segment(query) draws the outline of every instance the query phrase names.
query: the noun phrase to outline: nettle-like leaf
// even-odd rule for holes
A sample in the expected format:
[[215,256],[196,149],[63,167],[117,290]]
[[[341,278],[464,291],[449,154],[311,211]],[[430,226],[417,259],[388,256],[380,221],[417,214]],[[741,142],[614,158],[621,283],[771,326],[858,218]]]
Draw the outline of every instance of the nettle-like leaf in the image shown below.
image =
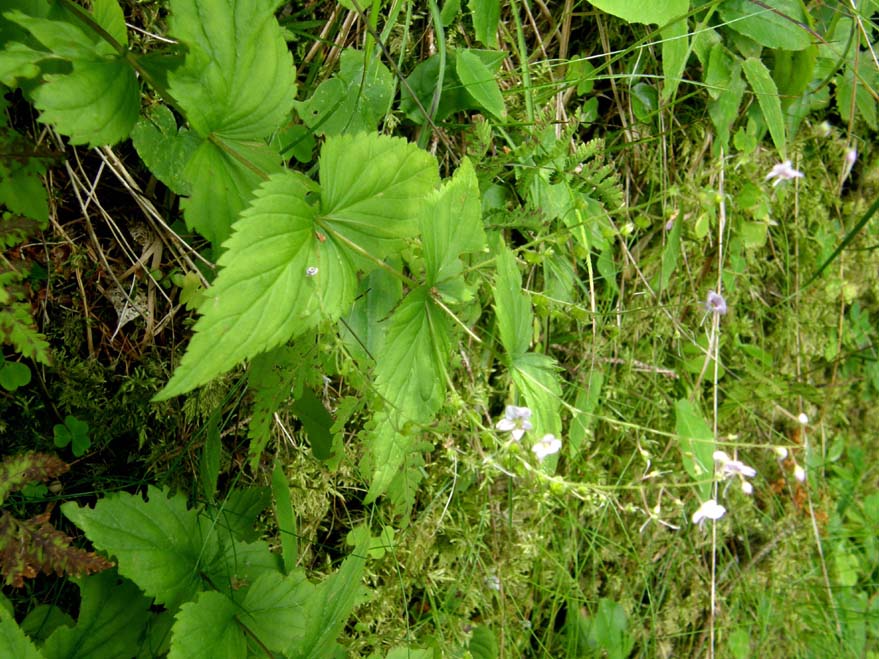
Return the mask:
[[45,659],[44,655],[40,653],[31,641],[16,623],[13,616],[0,607],[0,656],[7,657],[14,657],[18,659]]
[[302,176],[286,171],[273,176],[256,190],[254,202],[241,215],[218,263],[222,269],[200,309],[202,315],[195,327],[195,335],[173,378],[154,400],[166,399],[198,387],[244,360],[276,347],[315,325],[322,316],[334,320],[350,308],[357,286],[357,270],[375,267],[376,260],[402,246],[402,240],[416,231],[419,206],[438,181],[435,158],[404,140],[373,135],[327,139],[320,161],[320,208],[308,201],[317,188]]
[[321,83],[307,101],[296,102],[296,108],[304,123],[314,132],[327,135],[352,134],[363,131],[374,131],[390,109],[395,89],[395,79],[379,58],[371,58],[362,51],[347,48],[340,57],[340,71],[330,79]]
[[591,4],[606,12],[619,17],[630,23],[658,24],[663,25],[686,14],[689,8],[689,0],[589,0]]
[[50,635],[43,647],[43,655],[48,659],[111,659],[124,656],[135,656],[141,636],[148,619],[150,602],[132,582],[118,579],[114,571],[108,571],[83,579],[80,583],[81,601],[77,624],[73,627],[61,626]]
[[184,176],[192,190],[192,196],[184,205],[187,224],[218,244],[229,236],[232,223],[251,198],[252,191],[266,175],[278,171],[278,156],[268,150],[263,141],[282,125],[290,112],[295,96],[295,71],[280,28],[273,14],[276,3],[272,0],[237,2],[230,0],[172,0],[168,31],[187,47],[184,65],[168,74],[170,92],[185,114],[193,131],[204,140],[185,169]]
[[[47,51],[31,50],[35,60],[62,59],[70,64],[70,72],[48,74],[32,94],[35,106],[41,111],[40,121],[53,124],[75,144],[99,145],[116,143],[128,137],[138,117],[140,102],[138,81],[134,71],[118,48],[128,46],[121,10],[116,3],[97,2],[92,18],[119,43],[113,45],[94,35],[88,33],[72,22],[33,17],[18,11],[6,12],[5,17],[28,31]],[[30,73],[19,66],[8,73],[7,77]],[[22,48],[13,51],[21,54]]]
[[411,292],[400,305],[388,322],[388,330],[375,370],[375,387],[386,403],[386,409],[367,441],[375,460],[373,477],[366,501],[372,501],[385,492],[399,470],[414,440],[402,432],[407,424],[423,424],[429,422],[442,404],[446,389],[446,365],[451,348],[452,330],[450,317],[432,300],[429,289],[421,287]]
[[131,579],[159,604],[164,604],[171,608],[193,597],[203,586],[201,575],[220,557],[220,548],[216,533],[209,520],[199,515],[198,510],[187,509],[185,497],[179,495],[168,498],[162,490],[149,486],[147,502],[138,496],[125,493],[111,494],[99,500],[94,508],[78,507],[73,501],[61,505],[62,512],[83,530],[96,547],[117,557],[120,574]]

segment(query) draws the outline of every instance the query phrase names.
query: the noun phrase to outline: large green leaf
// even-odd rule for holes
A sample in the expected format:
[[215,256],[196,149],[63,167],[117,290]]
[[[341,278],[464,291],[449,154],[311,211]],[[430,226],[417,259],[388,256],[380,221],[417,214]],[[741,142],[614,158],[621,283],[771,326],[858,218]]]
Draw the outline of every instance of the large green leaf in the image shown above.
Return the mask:
[[423,212],[421,223],[422,245],[426,270],[426,284],[434,285],[446,279],[459,276],[462,268],[459,256],[465,253],[476,252],[485,246],[485,235],[481,219],[481,202],[479,188],[474,169],[469,159],[465,158],[452,178],[428,199]]
[[114,570],[83,578],[80,583],[81,601],[77,625],[72,627],[61,626],[54,631],[43,646],[43,655],[48,659],[114,659],[118,657],[135,656],[141,635],[148,619],[150,602],[132,582],[119,580]]
[[715,441],[714,434],[697,406],[688,400],[682,399],[675,402],[675,432],[678,437],[684,467],[693,480],[697,482],[702,502],[710,498],[714,470],[713,454],[715,449]]
[[[72,68],[69,72],[48,74],[33,92],[34,105],[41,111],[40,121],[53,124],[75,144],[88,144],[92,146],[116,143],[128,137],[138,117],[140,106],[139,88],[135,73],[121,54],[117,52],[106,42],[98,40],[71,23],[32,17],[17,11],[5,13],[5,17],[26,29],[52,53],[45,53],[46,58],[52,55],[68,60]],[[23,71],[17,70],[15,74],[20,75]]]
[[347,49],[341,55],[340,70],[335,76],[321,83],[307,101],[296,103],[296,108],[304,123],[313,131],[319,134],[334,135],[345,133],[353,134],[363,131],[374,131],[390,109],[395,89],[395,78],[379,59],[373,58],[366,62],[367,56],[363,51]]
[[785,122],[778,91],[769,71],[762,61],[756,58],[748,58],[742,62],[742,68],[749,83],[756,96],[765,121],[773,141],[783,160],[786,153]]
[[689,0],[590,0],[591,4],[608,13],[618,17],[630,23],[639,23],[664,25],[674,19],[679,18],[686,14],[689,8]]
[[213,133],[229,140],[252,140],[267,137],[287,119],[295,96],[295,70],[280,27],[273,14],[278,2],[274,0],[253,0],[245,3],[232,0],[172,0],[168,31],[188,48],[184,66],[169,75],[170,91],[195,131],[204,137]]
[[367,539],[359,544],[343,562],[339,570],[314,588],[305,600],[305,631],[302,641],[289,649],[285,655],[291,659],[324,659],[335,655],[332,651],[336,645],[335,640],[341,632],[355,605],[361,596],[363,591],[362,580],[369,543],[369,537],[367,533]]
[[306,628],[304,606],[311,605],[313,587],[305,579],[300,570],[286,577],[279,573],[268,573],[259,578],[249,587],[241,605],[243,610],[239,615],[239,620],[250,631],[255,634],[266,647],[281,652],[302,641]]
[[[191,187],[184,175],[185,167],[201,144],[201,139],[186,128],[179,128],[173,113],[166,105],[157,104],[148,108],[132,130],[131,137],[138,154],[147,166],[152,174],[178,195],[190,195]],[[248,183],[248,194],[253,187]]]
[[472,14],[475,35],[478,41],[490,48],[497,48],[497,29],[500,18],[500,0],[468,0],[468,6]]
[[247,656],[247,643],[244,633],[237,623],[236,616],[240,610],[238,604],[218,592],[202,592],[192,601],[184,603],[177,614],[168,659],[239,659]]
[[44,655],[40,653],[16,623],[11,614],[0,608],[0,656],[7,657],[14,657],[17,659],[45,659]]
[[320,222],[331,236],[337,236],[342,244],[355,243],[359,248],[358,252],[376,258],[382,258],[402,246],[401,239],[414,235],[421,206],[425,198],[439,182],[436,160],[433,156],[400,138],[392,138],[374,134],[362,134],[355,136],[344,136],[327,140],[320,159],[320,180],[322,188]]
[[498,86],[495,75],[491,69],[483,63],[482,59],[469,49],[462,49],[457,52],[455,60],[457,74],[466,91],[476,100],[480,107],[499,118],[504,114],[505,107],[503,97]]
[[[320,286],[341,287],[353,297],[354,271],[343,263],[321,263],[320,254],[329,250],[315,238],[315,209],[304,200],[308,187],[292,172],[283,172],[272,177],[256,191],[256,198],[237,223],[218,263],[222,268],[200,309],[202,316],[195,325],[195,334],[180,364],[166,387],[156,396],[156,400],[167,399],[201,385],[244,360],[282,344],[317,321],[320,308]],[[308,268],[316,267],[321,266],[315,276],[308,276]]]
[[513,359],[526,352],[530,346],[532,327],[532,314],[529,296],[522,291],[521,276],[517,268],[515,255],[500,240],[495,249],[497,270],[494,292],[495,310],[501,342],[508,355]]
[[538,438],[549,432],[557,436],[561,434],[561,420],[559,412],[561,401],[561,389],[558,377],[558,366],[554,359],[547,355],[531,352],[515,356],[511,366],[511,376],[533,414],[532,419],[534,436]]
[[201,574],[219,557],[220,547],[209,520],[200,516],[196,510],[187,509],[185,497],[178,495],[170,498],[161,490],[150,485],[146,502],[139,496],[124,493],[110,494],[97,501],[94,508],[78,507],[73,501],[62,504],[62,512],[85,532],[94,545],[116,557],[120,574],[129,578],[158,603],[171,608],[192,597],[202,588]]
[[[223,243],[230,235],[232,225],[253,196],[254,191],[267,174],[276,173],[281,170],[278,155],[262,143],[228,143],[218,138],[212,141],[203,141],[192,154],[183,172],[184,184],[192,190],[192,196],[181,201],[188,227],[196,230],[216,245]],[[169,154],[178,146],[180,138],[175,136],[166,141]]]
[[774,0],[766,6],[762,6],[749,0],[725,0],[718,8],[720,16],[730,28],[769,48],[780,48],[788,50],[801,50],[809,47],[813,39],[805,27],[810,22],[803,9],[803,3],[799,0]]

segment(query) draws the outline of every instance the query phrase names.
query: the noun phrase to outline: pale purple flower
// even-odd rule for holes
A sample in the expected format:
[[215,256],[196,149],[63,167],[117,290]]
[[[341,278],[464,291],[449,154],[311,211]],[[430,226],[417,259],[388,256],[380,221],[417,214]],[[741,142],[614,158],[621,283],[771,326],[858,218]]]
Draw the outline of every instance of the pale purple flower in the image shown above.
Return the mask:
[[558,452],[561,447],[561,441],[552,434],[546,434],[543,438],[533,445],[532,450],[537,457],[538,461],[542,462],[547,457]]
[[496,423],[496,429],[503,432],[510,432],[513,438],[516,442],[520,441],[525,432],[533,427],[529,420],[532,413],[530,408],[508,405],[505,410],[505,417]]
[[804,174],[800,171],[793,169],[790,159],[775,165],[766,176],[765,180],[773,180],[773,187],[778,185],[782,181],[805,177]]
[[857,159],[858,155],[857,148],[852,147],[847,149],[845,155],[845,162],[849,169],[854,165]]
[[727,313],[727,304],[722,295],[714,291],[709,291],[705,305],[708,311],[716,314],[723,315]]
[[755,469],[738,460],[730,458],[728,454],[720,450],[713,452],[713,459],[720,464],[720,473],[723,479],[734,477],[749,478],[753,478],[757,473]]
[[701,504],[698,510],[693,514],[692,519],[693,523],[701,525],[706,519],[715,520],[715,521],[721,518],[726,512],[726,508],[718,503],[713,499],[709,499]]

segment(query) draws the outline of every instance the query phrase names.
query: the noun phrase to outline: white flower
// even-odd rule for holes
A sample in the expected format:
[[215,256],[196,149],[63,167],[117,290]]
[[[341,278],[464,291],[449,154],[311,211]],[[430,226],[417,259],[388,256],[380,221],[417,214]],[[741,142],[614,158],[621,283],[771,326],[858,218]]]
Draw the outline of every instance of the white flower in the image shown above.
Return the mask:
[[532,450],[536,455],[538,460],[542,462],[547,456],[557,453],[561,447],[561,441],[552,434],[546,434],[541,440],[534,444]]
[[698,510],[693,514],[692,518],[693,524],[702,524],[706,519],[715,520],[720,519],[726,512],[726,508],[718,503],[713,499],[709,499],[701,504]]
[[485,581],[488,588],[495,591],[500,591],[501,587],[501,583],[499,578],[496,574],[491,574],[486,577]]
[[806,480],[806,473],[802,466],[796,465],[794,469],[794,476],[796,480],[802,483]]
[[855,163],[857,159],[858,155],[856,148],[852,147],[847,149],[844,157],[845,163],[849,171]]
[[317,275],[319,271],[317,267],[313,266],[309,266],[306,270],[306,276],[309,277],[313,277]]
[[804,413],[800,413],[798,416],[798,420],[801,425],[806,425],[809,423],[809,419],[807,415]]
[[741,480],[741,487],[744,494],[749,495],[753,494],[753,487],[751,483],[745,480]]
[[529,420],[532,414],[530,409],[526,407],[520,407],[508,405],[505,411],[505,417],[496,423],[496,429],[503,432],[511,432],[512,436],[515,441],[520,441],[525,432],[533,427]]
[[720,472],[723,479],[726,479],[735,476],[743,478],[753,478],[757,473],[755,469],[738,460],[731,459],[724,451],[718,450],[713,453],[713,459],[720,464]]
[[783,460],[787,458],[788,454],[788,449],[782,446],[776,446],[772,449],[776,454],[778,460]]
[[785,180],[791,180],[797,178],[803,178],[804,174],[797,170],[793,169],[790,159],[785,161],[774,166],[770,172],[766,175],[765,180],[770,180],[774,179],[773,186],[777,186],[781,182]]

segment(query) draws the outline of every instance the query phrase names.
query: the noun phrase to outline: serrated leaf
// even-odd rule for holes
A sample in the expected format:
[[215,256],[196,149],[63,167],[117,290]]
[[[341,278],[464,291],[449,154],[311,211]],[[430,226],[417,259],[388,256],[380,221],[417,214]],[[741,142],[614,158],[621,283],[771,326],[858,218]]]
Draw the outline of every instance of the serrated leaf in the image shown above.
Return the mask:
[[262,143],[238,143],[228,144],[219,139],[211,141],[203,141],[192,154],[183,171],[184,180],[192,191],[192,195],[181,202],[188,228],[196,230],[215,245],[219,245],[228,239],[233,225],[248,202],[252,200],[254,191],[267,175],[282,171],[278,155]]
[[539,438],[548,432],[557,436],[561,435],[561,420],[560,416],[561,390],[558,375],[559,368],[554,359],[547,355],[529,352],[517,356],[511,361],[511,376],[532,413],[532,421],[534,428],[534,436]]
[[76,627],[59,627],[47,640],[42,649],[46,659],[115,659],[119,657],[134,656],[138,648],[141,635],[148,619],[150,602],[132,582],[119,579],[113,570],[83,578],[80,582],[81,602]]
[[247,656],[247,642],[243,631],[236,621],[236,614],[240,612],[239,604],[216,592],[203,592],[198,594],[194,600],[183,604],[175,617],[176,621],[173,628],[173,635],[168,659],[239,659]]
[[269,506],[271,499],[269,488],[263,487],[236,487],[231,490],[222,504],[219,514],[220,520],[219,525],[233,537],[248,542],[256,540],[260,534],[254,528],[258,518]]
[[0,83],[12,88],[16,88],[18,80],[34,78],[41,73],[37,63],[45,54],[34,50],[23,44],[16,42],[6,43],[5,48],[0,53]]
[[321,83],[307,101],[294,103],[304,123],[317,134],[334,135],[345,133],[355,134],[364,131],[374,131],[390,109],[395,89],[395,79],[379,58],[369,58],[368,65],[364,61],[368,56],[362,51],[347,48],[340,57],[340,71],[330,79]]
[[339,236],[342,245],[352,242],[364,253],[381,259],[402,245],[401,239],[414,235],[417,229],[417,218],[424,199],[439,183],[436,160],[433,156],[400,138],[387,137],[376,134],[361,134],[356,136],[343,136],[327,140],[320,157],[321,207],[321,223],[331,235]]
[[674,19],[679,18],[686,14],[689,8],[689,0],[590,0],[591,4],[608,13],[618,17],[630,23],[658,24],[664,25]]
[[387,334],[382,351],[378,358],[374,376],[376,389],[403,421],[427,422],[440,406],[444,398],[446,386],[446,364],[451,348],[451,329],[449,317],[432,302],[429,291],[425,286],[412,291],[397,308],[388,324]]
[[714,434],[695,404],[685,399],[681,399],[675,402],[675,432],[678,437],[684,468],[698,485],[702,502],[711,498],[712,479],[714,474],[713,453],[715,449],[715,441]]
[[338,571],[316,586],[307,598],[305,626],[305,633],[301,642],[287,651],[287,656],[291,659],[324,659],[331,655],[330,650],[336,645],[335,640],[341,632],[363,590],[362,579],[368,545],[368,541],[359,544],[343,562]]
[[719,14],[727,26],[763,46],[788,50],[801,50],[809,47],[813,39],[804,27],[811,23],[803,10],[803,4],[798,0],[773,0],[770,7],[763,7],[748,0],[727,0],[718,7]]
[[748,58],[742,62],[742,69],[756,97],[774,144],[783,160],[786,153],[785,122],[778,91],[769,71],[762,61],[756,58]]
[[177,122],[171,110],[163,104],[157,104],[148,108],[132,130],[131,139],[140,156],[152,174],[179,195],[190,195],[191,186],[184,176],[186,165],[200,145],[200,139],[188,129],[178,129]]
[[127,29],[123,13],[121,8],[117,0],[93,0],[92,5],[94,19],[102,28],[122,46],[128,46]]
[[468,93],[477,101],[481,108],[499,118],[503,115],[505,110],[504,101],[493,72],[487,67],[477,55],[465,48],[457,52],[455,60],[458,77]]
[[515,255],[500,241],[493,251],[496,255],[496,277],[494,291],[495,310],[501,342],[511,359],[527,352],[531,341],[532,312],[529,297],[522,291],[520,274],[516,265]]
[[460,255],[481,250],[485,244],[485,235],[481,219],[481,201],[478,184],[473,166],[468,158],[464,158],[454,176],[427,199],[421,221],[422,246],[426,270],[426,285],[431,286],[451,277],[457,278],[461,271]]
[[94,146],[116,143],[128,137],[137,119],[140,107],[139,88],[135,72],[122,56],[104,41],[96,41],[76,26],[63,21],[55,21],[27,16],[19,12],[9,12],[4,16],[30,31],[32,35],[58,56],[69,60],[72,70],[68,73],[46,75],[44,81],[33,92],[34,105],[41,111],[40,121],[53,124],[75,144],[87,144]]
[[0,204],[4,204],[11,212],[44,222],[48,222],[48,199],[45,186],[39,176],[35,172],[17,171],[7,176],[0,176]]
[[287,119],[295,96],[295,73],[290,53],[283,38],[283,33],[274,16],[275,0],[254,0],[250,2],[234,2],[230,0],[172,0],[168,32],[188,47],[184,66],[169,74],[170,92],[183,110],[193,129],[204,138],[213,133],[228,140],[245,141],[267,137]]
[[349,286],[353,297],[354,284],[337,281],[343,277],[353,280],[354,270],[319,273],[324,277],[307,277],[307,269],[319,262],[319,242],[315,236],[315,209],[304,200],[306,190],[293,173],[283,172],[272,177],[257,190],[253,204],[242,213],[219,261],[221,269],[200,310],[202,315],[195,326],[195,333],[180,364],[166,387],[156,396],[156,400],[167,399],[201,385],[244,360],[282,344],[317,322],[320,306],[319,280],[328,285]]
[[17,659],[45,659],[44,655],[42,655],[15,622],[14,618],[4,610],[0,609],[0,656],[7,657],[13,657]]
[[262,644],[275,651],[282,652],[302,640],[306,627],[304,607],[310,605],[313,588],[299,571],[287,577],[277,573],[268,573],[259,578],[249,587],[241,605],[243,612],[237,617],[248,630],[257,636]]
[[131,579],[149,596],[154,597],[157,603],[172,608],[184,601],[190,599],[202,588],[201,573],[219,557],[220,549],[209,519],[201,518],[196,510],[187,509],[185,497],[178,495],[168,498],[164,491],[150,485],[146,502],[141,497],[125,493],[109,494],[98,501],[93,508],[79,507],[71,501],[62,505],[62,513],[83,530],[96,547],[117,557],[119,573]]

